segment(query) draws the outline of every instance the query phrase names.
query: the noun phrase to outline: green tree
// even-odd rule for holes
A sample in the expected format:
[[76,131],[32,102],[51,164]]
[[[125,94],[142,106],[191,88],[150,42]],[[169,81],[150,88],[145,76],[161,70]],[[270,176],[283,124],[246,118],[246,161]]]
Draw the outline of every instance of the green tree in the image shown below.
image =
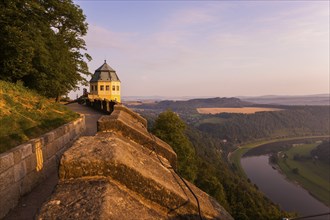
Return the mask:
[[178,170],[181,175],[185,178],[191,181],[194,181],[196,177],[197,166],[196,165],[195,151],[192,144],[187,137],[185,133],[186,127],[185,123],[183,122],[177,114],[169,110],[162,113],[156,118],[153,129],[153,133],[161,139],[168,143],[173,149],[176,153],[178,158]]
[[36,90],[40,93],[48,97],[58,98],[62,95],[75,88],[79,82],[86,83],[84,76],[90,74],[86,62],[92,58],[84,52],[86,49],[84,40],[82,38],[87,32],[87,24],[81,9],[70,0],[52,0],[46,1],[36,0],[5,0],[0,2],[0,49],[2,52],[0,55],[0,79],[12,82],[23,81],[25,86]]

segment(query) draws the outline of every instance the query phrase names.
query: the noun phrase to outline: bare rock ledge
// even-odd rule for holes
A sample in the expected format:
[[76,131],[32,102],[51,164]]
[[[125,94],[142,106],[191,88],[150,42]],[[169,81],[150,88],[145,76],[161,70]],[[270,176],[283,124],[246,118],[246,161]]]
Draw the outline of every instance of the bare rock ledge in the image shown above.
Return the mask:
[[[124,110],[122,106],[114,110],[111,116],[106,116],[99,121],[99,126],[103,127],[103,132],[98,132],[96,136],[80,137],[71,148],[66,151],[62,157],[59,170],[60,181],[53,195],[42,207],[36,219],[161,219],[200,219],[196,200],[188,189],[173,170],[176,166],[176,156],[171,147],[164,142],[149,135],[147,131],[145,122],[129,110]],[[233,219],[228,212],[211,197],[189,182],[188,184],[198,198],[203,219]]]

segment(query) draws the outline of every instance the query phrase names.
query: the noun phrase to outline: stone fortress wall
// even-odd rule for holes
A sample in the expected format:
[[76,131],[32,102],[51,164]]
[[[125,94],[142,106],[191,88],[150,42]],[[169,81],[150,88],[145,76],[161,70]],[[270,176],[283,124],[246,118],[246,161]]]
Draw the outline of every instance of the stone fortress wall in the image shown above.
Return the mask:
[[48,177],[57,173],[59,161],[61,156],[75,140],[83,134],[86,128],[85,125],[85,117],[83,116],[75,120],[49,132],[42,136],[31,140],[4,153],[0,154],[0,219],[4,217],[9,211],[11,209],[15,207],[22,196],[26,194]]

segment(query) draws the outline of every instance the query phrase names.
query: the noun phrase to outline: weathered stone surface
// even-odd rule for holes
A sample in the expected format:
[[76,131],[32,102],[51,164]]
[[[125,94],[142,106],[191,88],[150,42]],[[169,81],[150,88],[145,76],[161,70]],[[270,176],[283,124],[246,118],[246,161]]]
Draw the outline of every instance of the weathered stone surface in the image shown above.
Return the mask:
[[14,165],[14,176],[15,182],[17,182],[21,180],[26,174],[26,166],[25,161],[22,161],[18,164]]
[[139,115],[139,114],[126,107],[122,105],[115,105],[114,108],[115,111],[123,111],[127,113],[133,118],[138,121],[143,125],[143,127],[147,128],[147,120]]
[[56,139],[63,136],[65,133],[65,126],[66,125],[62,126],[54,130],[55,134],[55,137],[54,138]]
[[9,152],[9,153],[2,154],[2,156],[0,158],[0,174],[7,170],[14,165],[14,156],[13,152]]
[[[165,158],[156,155],[146,148],[117,134],[107,133],[100,133],[93,137],[82,137],[67,151],[63,155],[60,168],[60,178],[65,179],[102,176],[111,178],[119,182],[126,187],[142,196],[146,199],[155,203],[178,215],[197,215],[197,205],[193,196],[181,181],[179,177],[170,169],[168,169],[169,163]],[[204,217],[208,219],[218,219],[223,218],[228,219],[228,214],[221,206],[217,206],[213,199],[196,187],[190,185],[198,196],[202,211]],[[189,201],[185,206],[181,205]],[[166,164],[164,167],[161,163]]]
[[44,156],[47,159],[51,157],[56,154],[58,150],[58,146],[61,144],[60,139],[61,138],[57,138],[54,142],[48,144],[43,148],[45,148],[45,152],[46,152]]
[[172,167],[176,169],[177,163],[176,165],[177,159],[176,154],[173,150],[168,144],[156,137],[150,134],[147,130],[144,124],[134,117],[125,111],[117,110],[115,109],[110,116],[102,116],[98,121],[98,131],[113,132],[121,134],[127,138],[131,139],[143,146],[149,148],[150,150],[154,150],[158,152],[158,154],[166,158],[170,163]]
[[25,161],[27,173],[32,172],[34,170],[36,170],[37,161],[36,156],[37,155],[33,154],[23,160]]
[[43,137],[45,144],[46,145],[54,141],[55,137],[55,132],[51,131],[52,132],[49,132],[43,136]]
[[21,158],[24,159],[29,156],[32,155],[32,145],[30,144],[24,144],[20,146],[20,150],[19,150],[21,153]]
[[17,150],[15,150],[13,151],[14,159],[14,164],[16,164],[20,163],[22,159],[21,152],[18,148]]
[[124,188],[114,181],[108,178],[100,177],[94,178],[82,178],[68,181],[68,180],[61,181],[52,197],[43,207],[37,219],[133,219],[165,219],[166,215],[166,212],[159,210],[155,210],[154,205],[146,203],[143,198]]
[[2,191],[9,187],[10,186],[15,182],[14,173],[14,169],[13,167],[1,173],[0,174],[0,191]]

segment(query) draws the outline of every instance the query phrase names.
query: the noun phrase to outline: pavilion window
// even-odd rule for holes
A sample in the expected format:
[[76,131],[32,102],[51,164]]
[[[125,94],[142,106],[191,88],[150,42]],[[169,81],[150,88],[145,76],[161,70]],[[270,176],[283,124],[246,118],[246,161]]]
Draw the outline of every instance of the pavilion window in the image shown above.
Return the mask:
[[106,91],[109,91],[110,90],[110,86],[108,85],[106,85]]
[[104,90],[104,86],[102,84],[100,87],[101,92],[102,91]]
[[115,91],[115,86],[112,86],[112,91]]
[[119,91],[119,86],[117,86],[117,91]]

